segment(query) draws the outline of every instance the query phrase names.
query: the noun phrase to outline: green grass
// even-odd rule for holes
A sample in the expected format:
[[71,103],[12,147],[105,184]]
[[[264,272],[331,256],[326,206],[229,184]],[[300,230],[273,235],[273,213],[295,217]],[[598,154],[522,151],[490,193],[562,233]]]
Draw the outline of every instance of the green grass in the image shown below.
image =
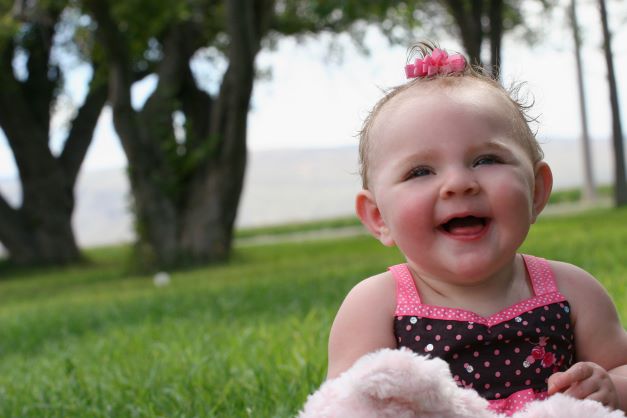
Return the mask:
[[[171,285],[157,289],[149,276],[132,275],[124,266],[130,252],[126,246],[90,251],[91,264],[58,269],[0,270],[0,417],[289,417],[294,415],[309,394],[320,384],[325,375],[327,334],[333,317],[346,292],[361,279],[401,260],[396,250],[384,248],[373,239],[363,236],[330,240],[237,248],[230,264],[172,273]],[[605,210],[542,219],[535,225],[523,251],[575,263],[599,277],[617,303],[622,320],[627,322],[627,265],[624,254],[627,243],[627,210]]]
[[[553,191],[549,199],[549,204],[570,203],[574,203],[580,201],[582,197],[582,188],[569,188],[567,189],[562,189]],[[613,186],[609,185],[605,185],[597,187],[596,191],[598,198],[604,198],[608,199],[612,197],[613,193]]]
[[356,216],[348,216],[340,218],[329,219],[307,222],[297,222],[278,225],[244,228],[236,231],[235,237],[239,239],[270,235],[274,236],[283,235],[328,229],[336,229],[348,227],[352,227],[362,225]]

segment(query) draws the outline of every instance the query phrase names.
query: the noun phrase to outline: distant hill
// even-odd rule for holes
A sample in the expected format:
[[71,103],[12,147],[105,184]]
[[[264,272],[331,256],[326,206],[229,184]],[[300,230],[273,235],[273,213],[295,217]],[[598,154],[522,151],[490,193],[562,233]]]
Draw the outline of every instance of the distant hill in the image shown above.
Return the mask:
[[[237,218],[237,226],[255,226],[351,215],[353,211],[355,194],[360,188],[357,161],[357,151],[355,147],[325,149],[256,151],[250,154],[245,186]],[[74,218],[74,225],[80,246],[94,246],[129,241],[133,239],[132,219],[129,212],[129,187],[124,168],[82,173],[77,184],[77,205]],[[552,141],[543,144],[547,160],[553,169],[556,189],[572,187],[582,184],[582,175],[579,143],[571,141]],[[594,141],[593,151],[597,183],[610,183],[612,163],[609,141]],[[14,205],[20,200],[20,189],[16,180],[1,180],[0,190],[7,200]]]

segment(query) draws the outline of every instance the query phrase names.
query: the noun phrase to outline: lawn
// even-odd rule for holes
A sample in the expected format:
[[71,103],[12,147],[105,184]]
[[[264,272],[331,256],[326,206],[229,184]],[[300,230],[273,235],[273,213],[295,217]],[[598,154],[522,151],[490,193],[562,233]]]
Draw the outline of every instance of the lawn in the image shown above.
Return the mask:
[[[334,315],[346,292],[361,279],[402,260],[395,250],[384,248],[367,236],[327,240],[237,247],[230,264],[173,272],[170,285],[156,288],[150,276],[128,273],[129,249],[123,246],[89,251],[90,263],[80,266],[42,270],[14,271],[5,267],[0,270],[0,417],[67,417],[291,417],[297,412],[308,394],[316,388],[325,376],[327,334]],[[545,217],[535,225],[522,251],[578,264],[595,275],[605,285],[617,304],[623,323],[627,323],[627,210],[605,209],[574,215]]]

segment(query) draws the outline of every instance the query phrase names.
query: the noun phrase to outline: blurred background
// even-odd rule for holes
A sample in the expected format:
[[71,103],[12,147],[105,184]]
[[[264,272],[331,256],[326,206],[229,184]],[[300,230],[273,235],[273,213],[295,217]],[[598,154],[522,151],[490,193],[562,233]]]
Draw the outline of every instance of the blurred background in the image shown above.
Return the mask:
[[432,39],[489,70],[497,68],[504,84],[520,83],[535,120],[532,125],[554,171],[556,192],[519,251],[576,264],[598,278],[615,302],[623,324],[627,322],[627,227],[627,192],[622,122],[626,117],[627,2],[619,0],[0,0],[0,417],[31,418],[294,417],[307,398],[326,378],[328,331],[342,299],[357,282],[403,260],[401,254],[368,236],[353,213],[353,199],[360,186],[357,164],[357,134],[365,117],[387,88],[403,83],[408,47],[418,40]]
[[[384,89],[403,83],[407,49],[415,40],[432,39],[450,51],[460,51],[487,67],[497,63],[504,84],[524,82],[522,91],[534,104],[530,114],[538,117],[534,127],[554,172],[556,189],[606,186],[615,183],[616,152],[607,59],[600,6],[604,2],[611,43],[618,117],[626,120],[624,69],[627,65],[627,7],[622,0],[581,0],[364,2],[300,1],[253,2],[253,7],[196,1],[182,2],[11,1],[2,0],[2,97],[0,111],[0,237],[2,254],[19,263],[62,262],[75,258],[83,247],[137,241],[157,263],[176,264],[180,253],[199,261],[228,257],[233,229],[352,215],[354,194],[359,190],[356,144],[361,123]],[[239,94],[240,104],[226,103]]]

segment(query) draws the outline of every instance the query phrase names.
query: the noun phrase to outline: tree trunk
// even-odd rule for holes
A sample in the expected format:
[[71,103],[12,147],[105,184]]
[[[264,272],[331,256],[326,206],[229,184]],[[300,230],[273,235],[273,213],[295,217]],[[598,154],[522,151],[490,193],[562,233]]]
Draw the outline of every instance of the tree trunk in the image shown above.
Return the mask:
[[2,61],[0,65],[0,124],[12,149],[19,172],[22,188],[22,204],[17,208],[12,208],[0,195],[0,240],[8,251],[10,261],[20,265],[43,264],[62,264],[78,260],[82,258],[75,240],[71,222],[75,202],[73,192],[76,177],[91,140],[96,123],[106,97],[106,89],[102,86],[92,88],[74,120],[61,155],[57,157],[53,156],[49,148],[49,124],[54,95],[59,86],[58,69],[50,65],[50,53],[57,14],[52,13],[47,23],[33,22],[25,32],[22,47],[29,51],[27,80],[17,80],[13,72],[12,61],[15,45],[10,41],[0,46]]
[[606,5],[604,0],[599,0],[599,4],[603,34],[603,46],[606,62],[608,74],[608,81],[612,118],[612,128],[615,163],[615,177],[614,198],[615,206],[619,207],[627,204],[627,185],[625,165],[625,157],[623,145],[623,139],[616,81],[614,72],[613,57],[611,46],[611,37],[607,17]]
[[224,259],[229,255],[235,218],[243,184],[246,164],[246,133],[247,119],[254,78],[254,59],[260,48],[260,41],[267,27],[271,10],[268,2],[252,2],[245,0],[236,0],[227,2],[227,26],[231,39],[231,47],[229,51],[229,66],[224,77],[220,93],[211,115],[212,126],[210,136],[218,136],[222,138],[220,153],[211,165],[206,164],[201,167],[192,181],[182,217],[181,246],[185,253],[194,258],[207,258],[202,254],[210,254],[212,259]]
[[455,21],[460,32],[460,36],[463,45],[469,57],[471,63],[479,66],[483,66],[481,58],[481,51],[484,33],[482,24],[483,6],[483,0],[445,0],[449,10]]
[[[162,41],[163,58],[157,66],[158,86],[138,113],[131,106],[130,93],[133,77],[128,41],[116,26],[106,0],[92,0],[88,4],[98,24],[99,35],[108,57],[111,71],[110,94],[114,123],[129,162],[129,174],[135,206],[139,248],[144,262],[161,267],[224,260],[230,255],[234,222],[241,192],[246,164],[246,124],[254,76],[254,61],[273,9],[269,1],[234,0],[227,2],[227,32],[230,39],[228,53],[229,65],[223,79],[218,97],[214,99],[198,89],[189,68],[189,60],[199,47],[195,33],[200,32],[191,21],[180,22],[169,28]],[[188,127],[184,144],[176,144],[171,117],[176,110],[184,112]]]
[[501,47],[503,32],[503,0],[490,0],[489,20],[490,24],[490,51],[491,65],[490,69],[492,74],[495,79],[500,79]]
[[579,95],[581,128],[581,145],[584,169],[584,184],[582,197],[584,201],[591,202],[596,201],[596,193],[592,165],[592,156],[587,118],[587,112],[586,99],[583,78],[583,70],[581,58],[581,42],[579,32],[579,28],[576,11],[576,0],[571,0],[570,11],[571,25],[574,41],[574,50],[576,63],[577,77],[577,83]]

